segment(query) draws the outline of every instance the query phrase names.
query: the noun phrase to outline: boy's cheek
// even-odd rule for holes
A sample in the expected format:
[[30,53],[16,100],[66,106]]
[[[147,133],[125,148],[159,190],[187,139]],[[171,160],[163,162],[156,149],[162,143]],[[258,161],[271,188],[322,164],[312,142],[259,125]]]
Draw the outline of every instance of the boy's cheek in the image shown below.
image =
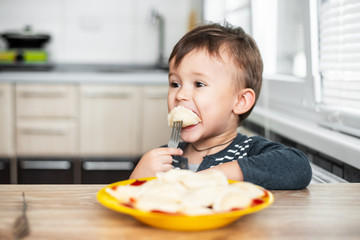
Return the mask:
[[172,97],[172,95],[168,94],[167,103],[169,113],[174,106],[174,101]]

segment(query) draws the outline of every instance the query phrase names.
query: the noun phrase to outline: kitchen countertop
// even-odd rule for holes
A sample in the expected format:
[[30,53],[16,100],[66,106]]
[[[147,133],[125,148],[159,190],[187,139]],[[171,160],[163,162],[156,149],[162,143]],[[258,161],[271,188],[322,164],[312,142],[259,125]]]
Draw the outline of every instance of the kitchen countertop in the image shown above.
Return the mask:
[[139,222],[131,217],[108,209],[99,204],[96,199],[96,194],[105,185],[0,185],[0,240],[11,240],[11,227],[16,217],[21,214],[22,204],[22,192],[25,192],[28,208],[27,214],[31,230],[30,235],[23,239],[145,239],[249,239],[357,239],[360,235],[360,183],[333,183],[331,184],[311,184],[307,189],[296,191],[272,191],[275,198],[274,204],[262,211],[250,215],[244,216],[235,222],[223,228],[208,231],[192,232],[180,232],[163,230],[150,227]]
[[149,65],[71,65],[60,65],[46,71],[32,71],[28,70],[14,71],[16,70],[8,71],[0,71],[0,82],[13,83],[40,83],[63,84],[97,83],[116,84],[121,84],[142,85],[146,84],[155,85],[168,85],[168,70],[164,67],[157,67]]

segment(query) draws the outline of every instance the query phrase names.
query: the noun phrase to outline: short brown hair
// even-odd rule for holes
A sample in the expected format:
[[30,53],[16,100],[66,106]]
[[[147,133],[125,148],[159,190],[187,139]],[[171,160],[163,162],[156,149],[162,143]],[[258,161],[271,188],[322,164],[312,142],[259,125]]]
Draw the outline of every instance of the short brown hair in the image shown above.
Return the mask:
[[[194,50],[206,49],[212,56],[220,57],[220,51],[222,47],[225,47],[229,55],[233,60],[236,66],[240,69],[239,74],[236,74],[238,81],[241,83],[240,86],[253,89],[256,95],[256,102],[259,96],[262,83],[263,64],[260,52],[256,43],[252,37],[244,32],[242,28],[238,27],[234,27],[227,24],[222,25],[218,24],[206,24],[195,28],[183,36],[175,46],[169,58],[169,63],[174,57],[174,66],[177,67],[181,62],[185,55]],[[239,123],[240,123],[249,116],[254,106],[249,111],[243,114],[239,115]]]

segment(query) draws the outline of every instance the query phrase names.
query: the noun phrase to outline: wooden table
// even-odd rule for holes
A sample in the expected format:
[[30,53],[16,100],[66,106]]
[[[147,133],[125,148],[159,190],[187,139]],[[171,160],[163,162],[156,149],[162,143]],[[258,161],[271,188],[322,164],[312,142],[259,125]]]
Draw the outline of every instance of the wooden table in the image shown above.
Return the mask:
[[104,185],[0,185],[0,240],[11,240],[11,227],[16,217],[21,214],[22,204],[22,198],[21,194],[24,190],[28,204],[28,216],[31,228],[30,235],[26,239],[126,239],[194,239],[198,240],[207,239],[313,239],[360,239],[360,183],[340,183],[338,184],[312,184],[306,189],[298,191],[273,191],[275,198],[274,204],[265,210],[243,217],[226,227],[214,230],[198,232],[180,232],[157,229],[144,225],[131,217],[108,209],[99,204],[96,199],[97,192]]

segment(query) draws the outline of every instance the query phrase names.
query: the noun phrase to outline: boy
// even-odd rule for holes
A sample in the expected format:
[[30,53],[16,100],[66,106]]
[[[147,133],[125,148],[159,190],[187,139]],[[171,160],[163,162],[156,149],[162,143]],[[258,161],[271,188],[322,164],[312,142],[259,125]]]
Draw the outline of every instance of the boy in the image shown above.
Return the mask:
[[206,171],[210,168],[222,171],[228,179],[251,182],[269,189],[301,189],[306,187],[311,180],[312,174],[310,165],[305,155],[301,152],[278,143],[271,142],[261,137],[248,137],[237,133],[237,128],[245,118],[249,115],[255,104],[260,92],[263,66],[261,56],[254,40],[240,28],[211,24],[198,27],[186,34],[175,46],[169,58],[169,77],[168,108],[170,112],[175,106],[182,106],[188,108],[198,115],[202,122],[182,129],[181,136],[183,142],[179,144],[179,148],[159,148],[151,150],[142,157],[130,177],[135,178],[155,176],[157,172],[169,171],[172,167],[197,171]]

